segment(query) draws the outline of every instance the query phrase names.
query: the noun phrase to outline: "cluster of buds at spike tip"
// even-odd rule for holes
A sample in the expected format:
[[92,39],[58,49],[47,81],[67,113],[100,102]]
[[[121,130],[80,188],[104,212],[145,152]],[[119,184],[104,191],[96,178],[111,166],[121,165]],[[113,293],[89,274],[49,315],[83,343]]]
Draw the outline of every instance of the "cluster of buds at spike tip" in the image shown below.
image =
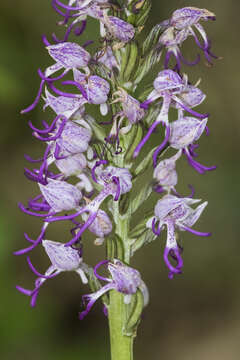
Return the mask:
[[[193,198],[195,191],[190,184],[192,193],[184,198],[177,189],[181,157],[187,160],[190,166],[201,174],[216,168],[215,166],[206,166],[196,161],[198,142],[203,133],[209,134],[208,124],[209,114],[198,112],[195,108],[202,104],[206,97],[199,87],[199,82],[193,85],[182,71],[182,64],[192,65],[198,63],[199,57],[192,63],[186,60],[180,50],[182,43],[192,35],[209,64],[216,57],[211,51],[211,44],[200,22],[215,19],[214,14],[207,10],[190,7],[176,10],[169,19],[155,26],[141,46],[135,40],[141,31],[148,16],[150,0],[130,1],[113,2],[106,0],[52,0],[52,6],[61,18],[58,24],[67,28],[62,40],[53,33],[51,43],[44,34],[42,41],[54,63],[43,71],[39,68],[40,86],[36,98],[22,113],[27,113],[43,102],[43,109],[53,113],[53,120],[44,121],[38,126],[29,121],[32,135],[44,145],[43,156],[37,159],[24,155],[34,168],[24,170],[26,177],[37,184],[38,193],[28,200],[26,205],[19,203],[19,208],[26,214],[43,220],[39,236],[34,240],[25,232],[24,237],[29,244],[21,250],[15,251],[16,255],[27,255],[27,261],[31,269],[37,277],[34,289],[30,290],[17,286],[19,291],[31,297],[31,306],[35,305],[39,290],[45,281],[65,271],[73,271],[79,274],[83,283],[89,282],[92,294],[82,296],[87,308],[80,313],[80,320],[87,314],[97,299],[114,289],[124,295],[124,302],[127,307],[138,292],[142,294],[144,307],[148,302],[148,292],[139,272],[128,265],[132,254],[144,244],[162,235],[163,229],[167,229],[167,239],[163,257],[171,279],[183,269],[182,247],[178,241],[181,232],[187,231],[199,236],[209,236],[211,233],[203,233],[192,229],[208,202],[192,207],[201,201]],[[83,261],[83,246],[90,233],[95,235],[94,245],[112,244],[115,254],[107,252],[110,257],[92,268]],[[29,252],[43,246],[51,262],[50,266],[43,275],[37,271],[30,260]],[[71,224],[68,238],[61,242],[47,240],[47,232],[50,225],[59,221]],[[84,43],[72,41],[86,31],[87,21],[90,16],[100,22],[99,38]],[[136,223],[135,213],[153,191],[159,198],[156,204],[148,203],[149,210],[134,230],[127,227]],[[158,63],[160,71],[147,87],[140,82]],[[99,276],[97,269],[106,264],[110,277]],[[166,49],[164,65],[159,64],[163,50]],[[90,107],[95,107],[96,119],[89,114]],[[152,146],[153,133],[158,136],[157,145]],[[176,66],[170,68],[172,54],[176,60]],[[119,230],[120,222],[127,219],[127,223]],[[119,240],[122,246],[120,251],[115,243]],[[143,190],[137,188],[136,183],[141,183]],[[108,282],[103,287],[100,281]],[[125,236],[121,239],[123,228]],[[152,173],[148,170],[152,165]]]

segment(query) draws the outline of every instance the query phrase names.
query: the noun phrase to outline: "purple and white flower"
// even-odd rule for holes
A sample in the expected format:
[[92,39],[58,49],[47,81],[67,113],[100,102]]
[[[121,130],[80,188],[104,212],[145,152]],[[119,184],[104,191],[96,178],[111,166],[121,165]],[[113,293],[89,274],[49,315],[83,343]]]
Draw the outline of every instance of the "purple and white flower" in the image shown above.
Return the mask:
[[[176,58],[177,64],[175,68],[179,72],[181,68],[181,62],[187,65],[191,66],[197,64],[200,59],[199,54],[194,62],[190,62],[184,58],[179,48],[182,44],[189,36],[193,36],[198,46],[204,53],[206,59],[209,64],[213,64],[211,58],[218,59],[218,57],[211,52],[211,43],[207,36],[206,32],[200,23],[201,20],[205,21],[212,20],[216,20],[215,14],[205,9],[201,9],[193,7],[184,7],[186,8],[179,9],[174,12],[172,16],[169,20],[165,22],[168,26],[164,33],[160,36],[159,41],[160,44],[166,47],[167,51],[165,59],[165,68],[168,68],[169,62],[172,55]],[[197,35],[194,30],[197,30],[203,40],[203,43],[200,42]]]
[[[104,294],[111,290],[115,290],[123,294],[124,294],[124,301],[126,304],[130,304],[132,295],[136,294],[138,288],[142,293],[144,300],[144,306],[146,306],[149,300],[148,290],[145,284],[141,278],[140,274],[137,270],[126,265],[119,260],[118,259],[114,259],[113,263],[109,261],[103,261],[96,265],[94,272],[96,277],[101,280],[108,282],[108,283],[95,293],[86,295],[83,296],[83,302],[87,304],[86,309],[79,314],[79,318],[82,320],[89,312],[96,301]],[[100,276],[97,272],[98,268],[106,263],[109,272],[110,272],[112,278],[107,278]]]
[[181,77],[179,74],[171,70],[162,70],[154,81],[154,89],[147,98],[141,105],[145,110],[154,101],[159,98],[163,98],[161,109],[155,121],[153,122],[144,138],[143,138],[134,151],[134,157],[137,157],[143,146],[147,142],[155,128],[160,124],[164,125],[166,127],[165,136],[163,143],[159,145],[154,154],[153,157],[154,166],[156,166],[157,156],[164,148],[169,140],[170,132],[169,122],[168,117],[170,106],[176,107],[179,113],[179,117],[182,117],[183,110],[184,110],[202,119],[208,117],[208,114],[201,114],[191,109],[199,104],[205,99],[205,95],[196,86],[188,85],[186,76]]
[[16,287],[20,292],[26,295],[31,297],[31,306],[35,307],[37,298],[40,288],[46,280],[55,277],[61,273],[61,272],[72,271],[76,272],[80,277],[84,285],[88,282],[86,275],[88,269],[87,265],[83,263],[83,260],[80,251],[71,247],[65,247],[63,243],[47,240],[43,240],[42,244],[51,262],[50,267],[46,270],[45,274],[40,274],[35,268],[32,264],[29,257],[27,257],[28,264],[30,268],[38,277],[35,281],[35,287],[33,290],[29,290],[16,285]]
[[96,178],[95,170],[101,165],[107,163],[104,161],[98,161],[92,169],[92,176],[93,180],[103,186],[103,188],[98,195],[84,206],[80,208],[76,206],[77,211],[75,214],[62,216],[53,216],[46,219],[47,222],[52,222],[64,220],[72,220],[79,216],[87,212],[89,215],[87,219],[83,225],[79,224],[76,228],[77,231],[76,234],[65,246],[70,246],[77,242],[86,229],[94,222],[98,214],[99,209],[104,200],[110,196],[113,196],[114,201],[118,201],[121,195],[126,193],[130,191],[132,186],[131,178],[132,177],[128,169],[109,166],[105,169],[100,171]]
[[[197,208],[193,209],[189,206],[200,202],[201,200],[189,198],[181,198],[171,195],[167,195],[157,202],[154,210],[155,216],[152,220],[152,228],[154,233],[159,236],[163,228],[167,227],[167,237],[166,246],[164,252],[164,261],[170,271],[169,274],[169,278],[172,278],[174,274],[178,274],[182,272],[183,263],[176,237],[175,230],[177,229],[181,231],[188,231],[199,236],[210,236],[212,233],[203,233],[192,229],[192,226],[196,223],[207,204],[207,202],[200,204]],[[169,254],[177,262],[177,266],[173,266],[169,259]]]

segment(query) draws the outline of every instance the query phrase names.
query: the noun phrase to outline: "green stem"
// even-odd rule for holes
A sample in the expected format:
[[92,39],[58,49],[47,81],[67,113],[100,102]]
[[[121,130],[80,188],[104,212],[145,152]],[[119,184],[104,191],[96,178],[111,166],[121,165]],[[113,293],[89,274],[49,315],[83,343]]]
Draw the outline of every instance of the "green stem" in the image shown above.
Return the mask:
[[127,336],[123,334],[124,320],[126,313],[126,306],[123,300],[123,294],[118,293],[117,291],[113,290],[110,294],[110,304],[108,313],[109,319],[110,338],[111,350],[111,360],[133,360],[133,336]]
[[[124,295],[114,290],[110,291],[110,302],[108,308],[109,327],[110,333],[111,355],[111,360],[133,360],[133,336],[128,336],[124,335],[124,327],[129,314],[128,313],[129,310],[127,305],[124,302]],[[128,239],[129,217],[124,215],[124,217],[119,214],[119,210],[118,203],[114,201],[113,206],[113,216],[115,221],[116,227],[116,235],[118,235],[121,240],[124,251],[124,260],[128,264],[130,260],[130,248]],[[116,244],[116,249],[115,253],[111,256],[119,258],[119,253],[118,244]]]

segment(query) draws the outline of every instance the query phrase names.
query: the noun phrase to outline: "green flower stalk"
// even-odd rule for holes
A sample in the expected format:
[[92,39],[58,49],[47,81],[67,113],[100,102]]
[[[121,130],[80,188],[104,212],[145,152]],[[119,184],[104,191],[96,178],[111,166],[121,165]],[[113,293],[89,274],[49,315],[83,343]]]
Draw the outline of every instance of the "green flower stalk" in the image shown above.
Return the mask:
[[[200,21],[215,20],[215,15],[207,10],[190,7],[176,10],[170,19],[155,25],[142,43],[139,39],[151,9],[151,0],[70,0],[64,3],[59,0],[52,0],[52,6],[61,18],[59,24],[67,29],[62,40],[53,35],[50,43],[44,34],[42,40],[54,63],[43,71],[39,69],[40,87],[34,102],[21,112],[28,113],[41,101],[56,115],[50,123],[43,121],[40,127],[29,123],[33,136],[45,146],[43,157],[37,160],[25,156],[31,164],[40,164],[32,169],[25,168],[25,176],[38,184],[39,194],[28,200],[26,206],[20,203],[19,207],[25,214],[39,218],[43,221],[40,234],[36,240],[24,234],[30,245],[14,254],[27,256],[28,265],[37,277],[33,291],[17,286],[18,290],[31,298],[31,307],[35,306],[39,292],[44,282],[66,271],[78,272],[81,282],[90,286],[90,293],[82,296],[83,304],[78,319],[84,319],[99,298],[103,303],[103,310],[109,321],[112,360],[133,360],[133,343],[143,310],[149,302],[148,289],[139,272],[130,266],[132,256],[145,245],[167,236],[163,257],[171,279],[182,273],[183,266],[182,249],[178,240],[184,230],[199,236],[209,236],[210,234],[192,229],[208,203],[193,198],[194,188],[187,198],[178,193],[176,187],[178,183],[177,161],[183,155],[191,166],[201,174],[215,169],[215,166],[206,166],[196,161],[196,143],[204,132],[208,133],[207,123],[209,114],[201,114],[194,109],[205,100],[205,94],[182,73],[182,65],[196,65],[200,59],[199,55],[192,63],[185,59],[180,49],[183,42],[192,37],[210,65],[215,57],[211,50],[211,44]],[[95,235],[95,246],[106,246],[106,258],[93,267],[85,263],[88,231]],[[48,226],[58,221],[71,222],[70,239],[65,243],[46,239]],[[39,273],[31,261],[29,253],[42,245],[51,263],[44,274]],[[100,26],[100,38],[96,45],[92,39],[82,44],[80,35],[85,32],[89,16],[97,20]],[[148,203],[149,208],[137,224],[137,213],[153,193],[158,197],[157,203]],[[160,71],[145,87],[142,81],[149,75],[154,74],[153,68]],[[152,146],[150,138],[157,131],[160,139],[158,146]],[[96,118],[91,117],[88,104],[99,109]],[[170,109],[175,111],[175,120],[168,119]],[[106,277],[100,274],[103,267],[107,273]],[[78,42],[69,39],[74,36],[80,38]],[[170,156],[169,150],[176,152]]]

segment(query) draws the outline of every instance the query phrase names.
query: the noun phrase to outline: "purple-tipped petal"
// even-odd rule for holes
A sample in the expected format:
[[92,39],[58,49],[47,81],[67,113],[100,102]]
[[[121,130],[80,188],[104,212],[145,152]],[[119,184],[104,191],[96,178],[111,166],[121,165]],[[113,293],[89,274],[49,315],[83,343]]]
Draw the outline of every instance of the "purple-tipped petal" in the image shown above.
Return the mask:
[[112,178],[113,182],[117,185],[116,195],[115,193],[114,201],[118,201],[120,197],[121,193],[120,181],[118,177],[114,176]]
[[77,11],[82,10],[83,7],[75,7],[67,5],[63,3],[58,0],[54,0],[54,3],[59,6],[67,10],[72,11]]
[[50,141],[54,141],[58,139],[62,135],[65,125],[67,121],[67,118],[63,117],[63,120],[60,125],[57,132],[54,136],[47,137],[43,137],[41,136],[37,133],[33,133],[33,134],[37,139],[41,141],[45,141],[49,142]]
[[105,160],[99,160],[101,161],[97,161],[91,170],[92,179],[97,183],[98,183],[95,172],[96,168],[100,166],[101,165],[106,165],[108,162]]
[[198,64],[201,58],[199,53],[198,55],[197,53],[197,56],[195,60],[191,62],[192,61],[189,61],[186,59],[184,57],[181,52],[180,54],[179,52],[179,56],[182,62],[186,65],[190,66],[194,66]]
[[[37,245],[41,243],[45,235],[47,224],[45,223],[42,228],[40,235],[38,237],[34,242],[32,241],[30,242],[33,242],[33,246],[32,244],[30,247],[14,252],[14,255],[22,255],[27,253],[34,249]],[[26,237],[25,234],[24,236]]]
[[34,213],[36,212],[31,211],[26,208],[25,208],[23,204],[19,202],[18,205],[19,209],[25,213],[29,215],[39,217],[44,217],[42,218],[55,214],[55,213],[54,211],[51,215],[50,213],[44,214]]
[[159,121],[155,121],[151,126],[148,131],[144,138],[142,139],[135,149],[133,154],[133,158],[136,158],[139,154],[142,148],[149,139],[154,130],[160,122]]
[[62,118],[62,115],[57,115],[59,116],[56,116],[54,120],[53,120],[51,125],[46,127],[44,128],[46,129],[39,129],[33,126],[32,122],[30,120],[28,123],[31,129],[36,132],[42,134],[46,134],[53,131],[58,120]]
[[97,215],[97,212],[95,213],[90,214],[87,220],[81,228],[80,227],[76,235],[70,241],[65,244],[66,248],[68,246],[70,246],[76,243],[82,235],[85,230],[92,224],[95,219]]
[[116,285],[112,283],[111,283],[102,287],[101,289],[94,293],[93,294],[85,295],[81,298],[83,298],[83,302],[84,304],[87,300],[88,302],[88,303],[85,310],[80,313],[79,314],[79,319],[82,320],[89,312],[94,304],[97,300],[99,298],[105,293],[108,292],[108,291],[116,288]]
[[[177,274],[181,273],[183,265],[183,261],[178,248],[170,248],[166,247],[164,251],[164,261],[166,265],[170,271],[171,274]],[[176,257],[177,264],[175,268],[171,263],[169,259],[169,256],[171,251],[173,251]],[[173,276],[169,277],[172,278],[172,277]]]
[[48,40],[45,34],[44,33],[41,37],[42,41],[43,42],[45,46],[50,46],[51,45]]
[[39,90],[37,95],[33,103],[28,107],[21,111],[21,114],[25,114],[25,113],[29,112],[35,108],[39,101],[41,97],[42,92],[44,84],[45,84],[45,82],[43,79],[40,84]]
[[32,296],[32,291],[21,287],[17,285],[16,288],[16,289],[22,293],[23,294],[28,296]]
[[158,225],[156,230],[156,219],[155,217],[152,221],[152,229],[153,233],[157,236],[159,236],[161,232],[161,228],[160,225]]
[[30,258],[31,257],[27,256],[27,261],[30,268],[36,276],[41,277],[39,278],[49,279],[54,277],[58,275],[58,274],[55,273],[51,275],[44,275],[38,272],[31,262]]
[[[153,163],[154,169],[157,165],[157,158],[160,152],[164,149],[168,142],[170,135],[171,130],[170,126],[166,126],[166,132],[165,137],[163,141],[157,148],[154,152],[153,157]],[[162,123],[163,127],[165,124],[166,123]]]
[[212,235],[212,233],[208,232],[207,233],[203,232],[200,232],[193,229],[189,227],[185,226],[181,226],[182,229],[189,232],[194,234],[198,236],[204,237],[208,237]]
[[98,279],[109,282],[110,280],[111,282],[111,279],[104,277],[103,277],[97,273],[97,271],[99,268],[100,267],[103,265],[104,265],[108,264],[110,260],[104,260],[100,262],[94,267],[94,274]]
[[187,157],[187,159],[190,165],[191,166],[201,174],[205,173],[207,171],[211,171],[216,169],[217,167],[218,166],[213,166],[209,167],[205,166],[193,159],[189,152],[188,151],[184,151]]
[[195,116],[201,119],[204,119],[209,117],[209,113],[203,114],[201,114],[193,110],[183,103],[184,102],[178,101],[178,103],[184,110],[188,112],[194,116]]

